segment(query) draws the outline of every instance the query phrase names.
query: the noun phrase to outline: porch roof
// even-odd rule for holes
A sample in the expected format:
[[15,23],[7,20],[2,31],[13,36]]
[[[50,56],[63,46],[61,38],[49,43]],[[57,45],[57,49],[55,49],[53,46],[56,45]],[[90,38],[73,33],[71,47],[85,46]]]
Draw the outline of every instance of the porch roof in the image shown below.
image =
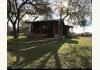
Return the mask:
[[[58,19],[54,20],[43,20],[32,22],[28,21],[24,22],[30,24],[30,23],[34,24],[32,23],[60,23],[60,20]],[[64,26],[68,27],[73,28],[73,26],[67,25]],[[64,23],[64,22],[63,21],[63,23]]]
[[27,21],[24,23],[56,23],[54,22],[59,23],[61,21],[57,19],[58,20],[44,20],[32,22]]

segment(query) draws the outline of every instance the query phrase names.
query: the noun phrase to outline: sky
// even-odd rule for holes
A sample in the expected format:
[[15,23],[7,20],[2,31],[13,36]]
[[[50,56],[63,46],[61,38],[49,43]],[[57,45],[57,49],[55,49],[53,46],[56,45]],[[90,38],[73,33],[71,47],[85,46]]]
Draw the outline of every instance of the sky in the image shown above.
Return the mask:
[[92,26],[91,26],[84,28],[78,26],[73,28],[73,32],[78,33],[76,34],[86,32],[91,32],[92,34]]

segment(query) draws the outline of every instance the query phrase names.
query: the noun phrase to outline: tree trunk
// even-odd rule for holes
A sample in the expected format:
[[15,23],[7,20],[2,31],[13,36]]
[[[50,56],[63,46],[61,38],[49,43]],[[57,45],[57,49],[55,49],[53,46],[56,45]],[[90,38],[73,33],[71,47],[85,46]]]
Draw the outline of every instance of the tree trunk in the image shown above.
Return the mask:
[[17,26],[17,27],[16,31],[17,29],[16,33],[17,31],[17,39],[19,36],[19,20]]
[[17,39],[17,33],[16,26],[17,25],[13,24],[13,38],[16,39]]

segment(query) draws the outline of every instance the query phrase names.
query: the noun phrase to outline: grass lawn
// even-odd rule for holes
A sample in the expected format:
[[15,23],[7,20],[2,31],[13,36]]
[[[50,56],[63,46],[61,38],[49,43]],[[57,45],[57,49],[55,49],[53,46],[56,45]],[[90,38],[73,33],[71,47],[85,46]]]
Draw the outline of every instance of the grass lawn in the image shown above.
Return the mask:
[[47,68],[52,69],[56,69],[60,68],[64,69],[68,68],[67,69],[77,68],[75,69],[80,68],[84,69],[88,68],[92,68],[92,38],[90,37],[79,37],[79,39],[66,39],[61,41],[57,43],[46,45],[45,46],[46,42],[37,44],[33,43],[23,44],[23,42],[30,41],[30,40],[25,37],[27,36],[20,36],[18,40],[13,40],[11,36],[8,36],[8,48],[7,55],[8,53],[7,58],[8,60],[7,64],[8,68],[12,68],[15,69],[20,68],[25,69],[29,68],[28,69],[34,68],[39,69],[45,69]]

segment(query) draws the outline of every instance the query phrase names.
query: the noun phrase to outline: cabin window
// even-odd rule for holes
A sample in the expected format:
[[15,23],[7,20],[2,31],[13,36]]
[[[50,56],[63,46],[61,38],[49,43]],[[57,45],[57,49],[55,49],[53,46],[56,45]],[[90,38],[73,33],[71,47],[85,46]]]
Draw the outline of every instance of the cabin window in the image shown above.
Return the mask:
[[43,24],[43,29],[48,29],[48,26],[44,25]]
[[42,30],[41,28],[42,32],[43,33],[48,33],[48,25],[42,25]]

